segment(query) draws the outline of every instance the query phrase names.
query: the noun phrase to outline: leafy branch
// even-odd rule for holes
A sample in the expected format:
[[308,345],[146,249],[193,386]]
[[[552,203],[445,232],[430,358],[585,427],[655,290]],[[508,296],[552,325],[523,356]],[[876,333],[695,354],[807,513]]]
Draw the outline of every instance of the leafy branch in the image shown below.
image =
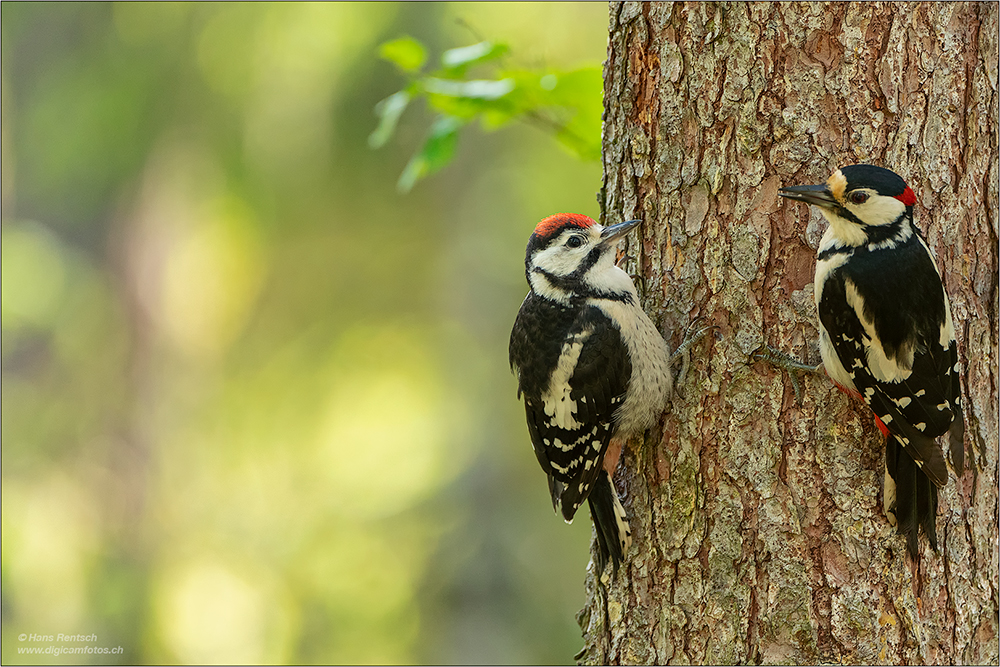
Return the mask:
[[[375,110],[380,122],[368,139],[371,148],[376,149],[386,144],[392,137],[403,113],[417,98],[423,98],[436,115],[421,146],[406,165],[397,183],[398,191],[409,192],[417,182],[448,164],[454,156],[460,129],[477,120],[486,131],[494,131],[515,120],[529,123],[553,134],[560,144],[582,160],[599,160],[603,84],[600,67],[592,66],[563,71],[551,70],[503,69],[499,63],[509,50],[506,45],[487,41],[449,50],[442,54],[439,68],[424,73],[429,54],[423,44],[412,37],[405,36],[380,45],[379,55],[393,64],[408,78],[407,86],[377,103]],[[479,66],[492,67],[492,78],[469,78],[469,72]]]

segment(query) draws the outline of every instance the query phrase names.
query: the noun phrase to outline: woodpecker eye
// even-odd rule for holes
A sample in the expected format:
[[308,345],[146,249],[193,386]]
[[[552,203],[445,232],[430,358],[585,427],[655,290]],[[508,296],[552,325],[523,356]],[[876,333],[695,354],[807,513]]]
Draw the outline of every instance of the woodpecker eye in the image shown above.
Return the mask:
[[566,246],[573,248],[577,248],[582,246],[584,242],[583,238],[579,236],[571,236],[566,242]]
[[848,195],[848,198],[851,203],[858,205],[863,204],[867,200],[869,196],[867,193],[860,191],[854,191]]

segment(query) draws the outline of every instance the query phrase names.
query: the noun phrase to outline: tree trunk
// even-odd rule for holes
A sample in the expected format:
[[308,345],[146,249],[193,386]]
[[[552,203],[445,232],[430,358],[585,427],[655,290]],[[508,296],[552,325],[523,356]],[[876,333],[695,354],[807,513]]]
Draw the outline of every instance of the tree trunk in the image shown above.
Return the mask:
[[[627,447],[616,481],[630,517],[635,543],[621,572],[606,586],[588,576],[588,602],[579,616],[586,643],[581,660],[590,663],[996,663],[998,598],[997,329],[998,290],[997,4],[989,3],[628,4],[611,4],[609,55],[605,68],[604,187],[601,200],[608,221],[644,218],[641,244],[632,241],[627,267],[644,278],[645,307],[675,347],[694,317],[718,326],[715,338],[695,346],[687,375],[659,429]],[[779,201],[778,186],[824,182],[837,167],[861,162],[883,165],[899,173],[919,196],[914,215],[942,269],[957,329],[966,422],[967,470],[941,490],[937,523],[940,556],[921,538],[921,562],[913,564],[882,510],[883,444],[869,409],[819,377],[804,378],[800,402],[786,373],[747,358],[763,342],[818,364],[819,360],[813,289],[815,250],[827,223],[804,205]]]

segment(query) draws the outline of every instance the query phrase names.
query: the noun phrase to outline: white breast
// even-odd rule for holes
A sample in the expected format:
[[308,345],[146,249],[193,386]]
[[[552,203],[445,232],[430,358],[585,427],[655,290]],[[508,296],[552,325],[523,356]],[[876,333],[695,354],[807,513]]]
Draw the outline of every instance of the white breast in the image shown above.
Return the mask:
[[616,435],[625,436],[636,434],[654,425],[665,407],[672,389],[672,377],[670,371],[670,353],[669,348],[659,332],[648,317],[640,307],[619,301],[602,299],[588,299],[589,303],[599,308],[618,325],[622,339],[627,348],[632,366],[631,379],[624,403],[616,414]]

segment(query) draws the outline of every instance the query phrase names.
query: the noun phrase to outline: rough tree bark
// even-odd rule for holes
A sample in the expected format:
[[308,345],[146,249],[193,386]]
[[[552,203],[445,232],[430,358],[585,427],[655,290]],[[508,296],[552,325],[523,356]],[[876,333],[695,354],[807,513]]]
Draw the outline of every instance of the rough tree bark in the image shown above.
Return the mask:
[[[719,327],[715,341],[700,343],[660,430],[628,446],[616,481],[632,521],[635,544],[623,569],[607,587],[588,576],[588,603],[579,616],[586,644],[580,657],[587,663],[810,663],[814,662],[997,663],[998,597],[997,330],[998,290],[997,4],[987,3],[628,4],[611,4],[609,55],[605,68],[604,187],[601,202],[609,221],[643,217],[642,239],[628,247],[629,269],[645,278],[645,307],[675,346],[689,322],[700,315]],[[776,197],[779,185],[823,182],[836,167],[859,162],[882,164],[901,174],[918,194],[916,219],[943,268],[959,338],[969,467],[961,480],[953,476],[941,493],[937,527],[941,555],[936,557],[922,537],[920,565],[913,565],[882,511],[883,444],[867,407],[839,392],[824,378],[806,378],[800,403],[786,374],[747,358],[762,342],[819,362],[812,288],[815,249],[826,224],[818,213]]]

